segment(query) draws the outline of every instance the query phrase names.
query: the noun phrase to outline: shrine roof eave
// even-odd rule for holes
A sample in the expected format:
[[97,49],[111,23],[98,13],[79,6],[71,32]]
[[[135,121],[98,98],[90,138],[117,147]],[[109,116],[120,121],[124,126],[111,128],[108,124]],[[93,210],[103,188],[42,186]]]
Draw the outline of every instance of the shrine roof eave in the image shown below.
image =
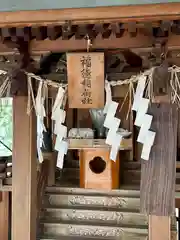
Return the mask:
[[25,1],[21,0],[7,1],[1,0],[0,3],[0,11],[3,12],[23,11],[42,10],[56,9],[77,8],[89,8],[102,7],[117,6],[138,5],[148,5],[153,4],[168,3],[172,3],[179,2],[179,0],[127,0],[120,0],[122,1],[116,0],[97,0],[99,1],[91,0],[87,0],[89,1],[83,0],[78,0],[74,1],[70,0],[66,0],[66,1],[62,0],[56,1],[58,0],[53,0],[49,1],[45,0],[37,1],[38,0]]
[[163,1],[142,1],[138,0],[134,1],[127,0],[121,1],[121,5],[118,0],[110,1],[88,1],[88,4],[83,1],[54,1],[56,0],[49,1],[43,0],[45,1],[28,1],[16,0],[16,3],[10,3],[10,1],[1,1],[0,10],[0,27],[17,27],[41,25],[45,25],[60,24],[66,21],[72,21],[73,24],[88,23],[100,22],[109,21],[121,21],[125,22],[132,21],[142,21],[142,19],[149,20],[149,21],[153,20],[174,19],[180,19],[180,2],[176,0],[172,1],[165,0]]

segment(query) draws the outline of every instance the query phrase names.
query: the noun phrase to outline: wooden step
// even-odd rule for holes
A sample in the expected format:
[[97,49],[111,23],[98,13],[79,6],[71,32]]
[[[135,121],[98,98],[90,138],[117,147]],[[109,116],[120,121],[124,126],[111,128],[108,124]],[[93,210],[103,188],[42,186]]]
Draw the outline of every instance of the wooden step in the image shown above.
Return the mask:
[[[124,161],[120,163],[123,165],[121,165],[123,169],[128,170],[134,170],[132,169],[136,170],[140,170],[141,168],[141,161]],[[176,169],[180,169],[180,161],[177,161],[176,164]]]
[[[128,185],[140,185],[141,175],[141,170],[129,169],[128,170],[124,170],[123,174],[122,175],[122,183]],[[180,184],[180,172],[176,172],[176,184]]]
[[[137,168],[138,169],[133,168],[134,165],[136,166],[136,164],[133,164],[129,166],[133,167],[129,169],[124,169],[121,174],[121,181],[120,179],[121,184],[132,185],[140,185],[141,174],[141,170]],[[67,182],[67,186],[69,182],[70,183],[73,183],[74,181],[77,183],[79,182],[80,178],[80,172],[79,168],[64,168],[57,178],[59,182]],[[176,184],[180,184],[180,172],[176,172]]]
[[120,164],[122,164],[121,167],[123,170],[140,170],[141,168],[141,162],[137,161],[139,162],[133,161],[125,161]]

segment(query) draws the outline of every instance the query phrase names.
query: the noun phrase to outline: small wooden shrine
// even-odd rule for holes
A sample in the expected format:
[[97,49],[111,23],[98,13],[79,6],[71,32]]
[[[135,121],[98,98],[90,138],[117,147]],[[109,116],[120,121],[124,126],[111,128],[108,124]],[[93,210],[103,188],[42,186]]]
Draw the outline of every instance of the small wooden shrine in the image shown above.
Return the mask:
[[180,3],[176,1],[154,1],[154,4],[143,4],[137,0],[136,4],[124,0],[120,5],[113,3],[106,4],[101,1],[96,5],[90,1],[82,6],[79,1],[73,2],[51,1],[48,6],[38,1],[30,3],[31,9],[24,1],[19,4],[3,3],[0,16],[0,98],[13,97],[13,135],[12,160],[3,157],[0,162],[0,240],[7,240],[10,233],[13,240],[37,240],[41,210],[44,199],[44,194],[47,186],[57,186],[57,177],[69,159],[79,159],[80,188],[102,190],[109,194],[114,189],[123,189],[123,174],[127,159],[133,163],[141,160],[140,181],[132,186],[133,180],[137,169],[131,169],[130,174],[124,177],[130,179],[131,188],[140,188],[140,212],[148,216],[148,236],[150,240],[166,240],[175,239],[171,227],[171,217],[174,217],[175,208],[179,208],[180,204],[179,199],[179,146],[180,69]]

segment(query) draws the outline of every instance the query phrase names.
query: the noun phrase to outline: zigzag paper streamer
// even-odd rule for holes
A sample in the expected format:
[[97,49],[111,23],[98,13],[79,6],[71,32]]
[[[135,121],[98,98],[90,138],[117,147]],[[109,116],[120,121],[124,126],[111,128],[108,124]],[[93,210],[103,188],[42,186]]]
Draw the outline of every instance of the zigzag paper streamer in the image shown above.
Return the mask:
[[149,157],[152,145],[153,145],[155,137],[155,132],[153,132],[148,129],[150,129],[153,117],[151,115],[147,114],[148,109],[150,100],[145,98],[143,98],[143,95],[146,83],[146,76],[141,76],[141,78],[139,79],[136,91],[132,108],[132,110],[136,111],[136,117],[134,125],[140,127],[139,136],[138,134],[137,142],[139,142],[143,144],[142,155],[141,153],[141,158],[145,160],[149,160]]
[[118,103],[114,101],[112,101],[110,84],[107,81],[106,83],[105,89],[106,91],[106,104],[104,110],[105,113],[107,114],[104,123],[104,127],[108,128],[109,129],[106,140],[106,144],[110,145],[111,146],[110,159],[114,161],[116,161],[117,156],[120,144],[122,140],[122,136],[118,133],[117,132],[119,128],[121,120],[115,117],[116,112],[118,107]]
[[60,108],[62,107],[65,93],[65,90],[61,87],[60,87],[57,94],[55,102],[53,107],[52,114],[52,120],[54,120],[55,121],[54,134],[56,134],[57,138],[56,136],[55,150],[58,151],[57,166],[58,167],[61,169],[63,168],[64,159],[64,155],[66,155],[68,150],[68,143],[63,139],[67,138],[67,127],[62,124],[65,122],[66,112],[62,109]]
[[43,161],[43,156],[41,148],[42,148],[43,142],[43,132],[47,130],[46,129],[44,125],[44,118],[46,115],[44,104],[45,98],[45,86],[43,85],[43,81],[40,81],[39,83],[37,95],[35,103],[36,104],[35,107],[37,118],[37,150],[39,162],[42,163]]

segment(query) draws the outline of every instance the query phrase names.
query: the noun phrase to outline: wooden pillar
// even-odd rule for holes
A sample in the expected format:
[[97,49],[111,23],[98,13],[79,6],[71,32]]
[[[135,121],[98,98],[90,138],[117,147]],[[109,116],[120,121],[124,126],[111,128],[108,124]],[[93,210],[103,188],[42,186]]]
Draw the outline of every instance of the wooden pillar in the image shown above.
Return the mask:
[[4,240],[8,240],[9,228],[9,192],[0,192],[0,197],[1,195],[0,202],[0,239]]
[[37,158],[36,135],[37,131],[36,118],[33,107],[29,115],[27,114],[28,98],[28,85],[27,76],[23,70],[33,72],[33,67],[31,63],[31,59],[29,49],[29,42],[24,40],[23,38],[16,38],[16,44],[20,54],[19,60],[16,69],[12,73],[11,94],[13,97],[13,140],[12,173],[12,240],[36,240],[36,229],[37,207]]
[[27,103],[28,99],[27,96],[13,96],[13,124],[14,122],[13,131],[13,161],[12,167],[13,171],[12,180],[12,240],[36,240],[36,216],[37,180],[37,167],[36,144],[36,120],[35,115],[33,110],[29,116],[27,113]]
[[175,211],[175,183],[176,179],[177,139],[177,124],[178,120],[177,107],[170,103],[171,89],[169,80],[168,67],[165,61],[161,66],[155,69],[153,76],[153,89],[154,103],[149,107],[148,113],[154,117],[151,126],[151,130],[156,132],[156,136],[154,144],[152,148],[149,161],[143,161],[141,168],[141,212],[149,215],[149,240],[171,240],[171,216],[173,216]]

